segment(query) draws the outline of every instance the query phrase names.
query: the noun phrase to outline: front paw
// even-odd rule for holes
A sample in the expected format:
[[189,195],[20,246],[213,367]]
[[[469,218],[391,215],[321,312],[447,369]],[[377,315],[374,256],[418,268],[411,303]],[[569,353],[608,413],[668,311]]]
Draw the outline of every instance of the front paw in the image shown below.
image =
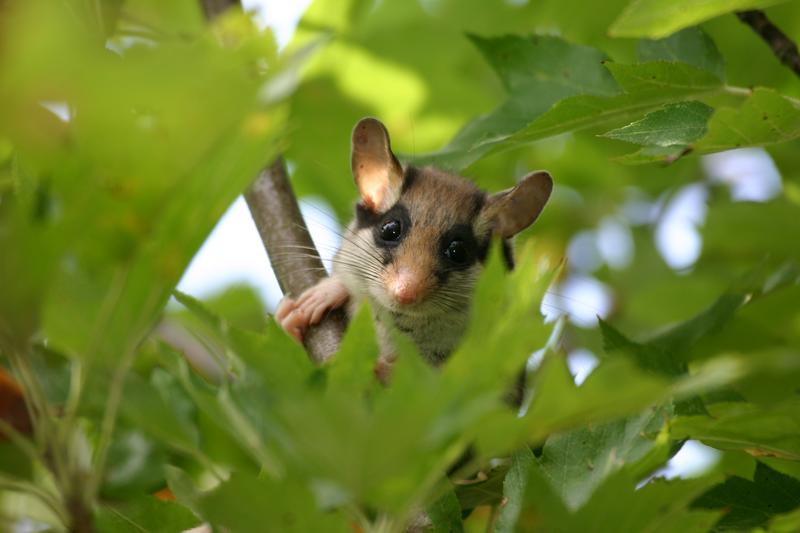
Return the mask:
[[296,300],[286,297],[281,301],[276,311],[275,317],[285,331],[302,343],[305,333],[310,326],[319,323],[328,311],[340,307],[346,303],[349,298],[349,294],[343,283],[335,277],[330,277],[322,280],[312,287],[303,292]]

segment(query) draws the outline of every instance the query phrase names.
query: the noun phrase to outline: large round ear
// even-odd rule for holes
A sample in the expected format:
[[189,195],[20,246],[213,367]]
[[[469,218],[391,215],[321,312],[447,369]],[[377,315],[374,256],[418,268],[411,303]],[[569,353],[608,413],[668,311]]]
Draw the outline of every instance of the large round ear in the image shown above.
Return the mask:
[[352,171],[364,205],[373,212],[383,212],[392,206],[399,198],[402,186],[403,176],[402,167],[392,152],[388,132],[381,122],[373,118],[364,118],[357,123],[352,134],[352,142],[351,163]]
[[553,180],[547,171],[537,171],[527,175],[513,188],[491,195],[484,206],[480,215],[491,227],[494,234],[506,239],[513,236],[529,226],[535,221],[543,209],[549,198],[553,187]]

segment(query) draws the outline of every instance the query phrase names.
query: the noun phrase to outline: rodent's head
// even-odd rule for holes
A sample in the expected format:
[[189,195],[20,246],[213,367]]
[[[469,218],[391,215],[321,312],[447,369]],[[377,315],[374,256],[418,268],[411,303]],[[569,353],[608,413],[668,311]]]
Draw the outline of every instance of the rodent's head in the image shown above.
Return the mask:
[[395,313],[422,316],[453,311],[464,312],[468,307],[475,281],[482,268],[492,236],[506,240],[533,223],[545,205],[552,189],[552,180],[548,173],[541,171],[529,174],[512,189],[489,195],[464,178],[430,168],[402,167],[392,152],[387,131],[381,122],[372,118],[364,118],[355,126],[352,137],[352,170],[361,198],[356,210],[356,218],[349,248],[351,257],[342,257],[347,270],[358,274],[367,281],[367,291],[378,304]]

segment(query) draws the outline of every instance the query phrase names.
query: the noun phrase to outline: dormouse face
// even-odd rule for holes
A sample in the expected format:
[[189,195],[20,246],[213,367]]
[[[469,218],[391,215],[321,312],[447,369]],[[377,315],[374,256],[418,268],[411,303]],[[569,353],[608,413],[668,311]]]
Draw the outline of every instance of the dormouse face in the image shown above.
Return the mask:
[[356,229],[359,238],[370,243],[374,249],[375,269],[378,273],[376,282],[369,285],[370,295],[383,306],[397,313],[414,315],[466,310],[474,284],[486,255],[490,238],[489,228],[482,224],[478,216],[486,201],[486,194],[467,180],[431,169],[417,169],[410,166],[404,173],[402,190],[394,204],[382,211],[374,212],[361,205],[357,208]]
[[466,179],[430,168],[401,167],[391,151],[388,134],[380,121],[368,118],[358,122],[353,133],[352,169],[361,197],[356,213],[352,243],[358,250],[351,257],[342,259],[366,281],[366,290],[374,301],[395,314],[414,316],[429,316],[442,313],[465,312],[468,308],[475,282],[482,268],[492,236],[507,239],[531,224],[541,211],[552,189],[552,181],[548,173],[540,172],[527,176],[515,188],[490,196]]

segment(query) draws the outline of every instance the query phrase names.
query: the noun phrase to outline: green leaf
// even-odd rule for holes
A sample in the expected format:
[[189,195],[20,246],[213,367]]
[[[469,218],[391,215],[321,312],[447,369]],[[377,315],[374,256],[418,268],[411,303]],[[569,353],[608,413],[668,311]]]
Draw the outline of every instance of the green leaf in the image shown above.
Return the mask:
[[[131,355],[156,322],[170,292],[219,217],[274,152],[285,118],[279,102],[264,103],[259,92],[270,88],[277,66],[259,70],[252,68],[253,55],[242,48],[224,48],[206,33],[170,38],[154,33],[151,46],[132,45],[117,54],[106,49],[92,10],[72,10],[69,2],[49,3],[36,2],[23,4],[15,14],[14,49],[4,58],[3,81],[11,81],[1,104],[2,128],[29,169],[27,188],[43,191],[44,209],[14,198],[12,237],[39,237],[16,249],[5,273],[24,280],[12,294],[0,296],[0,313],[26,295],[30,297],[13,323],[15,330],[39,332],[56,348],[70,355],[103,365]],[[38,112],[43,93],[46,99],[66,103],[73,112],[69,122],[60,121],[49,113],[38,137],[24,132]],[[33,270],[46,272],[47,281],[33,291],[28,285],[29,275],[22,270],[38,264]],[[176,13],[190,24],[198,5],[181,1]]]
[[121,506],[102,505],[95,514],[96,526],[99,531],[111,533],[142,533],[156,531],[182,531],[196,527],[200,525],[200,520],[188,509],[176,503],[163,501],[151,496],[141,496],[137,498],[130,498]]
[[692,0],[632,0],[610,27],[609,32],[613,37],[641,37],[660,38],[665,37],[681,29],[730,12],[752,9],[759,9],[782,3],[787,0],[710,0],[699,3]]
[[[633,466],[652,455],[663,461],[667,458],[669,445],[665,437],[656,442],[656,437],[672,414],[672,405],[666,405],[647,410],[643,414],[605,424],[579,428],[569,432],[552,436],[546,441],[538,462],[543,473],[552,487],[570,509],[574,510],[582,506],[605,480],[619,470],[625,468],[632,470]],[[645,473],[657,466],[657,462],[643,469]]]
[[540,468],[535,466],[530,469],[524,507],[518,526],[518,530],[553,533],[569,533],[577,531],[603,531],[611,523],[615,532],[626,533],[637,533],[643,531],[653,531],[667,533],[675,531],[706,532],[720,516],[718,512],[688,510],[689,503],[717,480],[711,478],[667,481],[655,479],[637,490],[637,482],[625,471],[610,476],[584,505],[572,512],[568,511],[551,487]]
[[706,131],[706,124],[714,109],[696,100],[666,105],[660,109],[649,113],[643,118],[623,127],[606,132],[601,136],[645,146],[670,147],[675,146],[685,146],[703,136]]
[[170,390],[175,388],[172,377],[157,369],[150,380],[146,380],[134,373],[129,373],[125,382],[124,393],[128,401],[123,404],[121,416],[154,437],[185,452],[190,451],[197,446],[197,435],[190,418],[192,410],[191,404],[187,405],[188,399],[178,390]]
[[763,146],[788,141],[800,137],[800,103],[779,94],[774,90],[766,88],[756,88],[739,108],[722,108],[717,110],[708,123],[708,132],[693,147],[700,152],[709,152],[745,146]]
[[229,479],[210,491],[197,495],[196,506],[202,517],[215,527],[223,527],[232,533],[247,533],[255,531],[275,532],[342,531],[350,531],[347,521],[338,512],[324,511],[318,508],[311,492],[296,479],[285,480],[278,482],[241,473],[233,473]]
[[509,99],[494,111],[478,118],[466,125],[444,149],[437,153],[414,157],[417,164],[432,163],[442,167],[456,169],[463,168],[489,151],[493,142],[517,131],[563,98],[579,94],[609,96],[617,93],[617,86],[610,74],[603,66],[605,56],[596,49],[571,44],[559,38],[547,36],[483,38],[476,36],[469,37],[497,73],[508,92]]
[[712,509],[724,508],[726,512],[716,525],[713,531],[742,530],[765,525],[769,519],[781,513],[786,513],[800,506],[800,481],[775,471],[761,463],[757,463],[754,479],[751,481],[735,476],[728,479],[722,484],[711,489],[696,500],[692,506],[699,508]]
[[721,80],[725,79],[723,58],[712,39],[701,29],[697,27],[692,27],[681,30],[663,39],[655,40],[643,39],[639,41],[637,49],[639,59],[644,62],[660,60],[683,62],[713,73]]
[[672,423],[671,432],[674,437],[696,439],[716,448],[742,450],[756,457],[772,457],[800,461],[800,400],[790,399],[782,402],[759,406],[744,402],[728,403],[719,403],[708,406],[711,416],[678,417]]
[[652,531],[656,533],[669,533],[677,531],[697,533],[706,533],[719,516],[719,512],[702,511],[689,509],[689,503],[718,479],[713,477],[685,480],[672,480],[654,479],[637,491],[635,482],[624,473],[614,476],[597,491],[590,501],[577,512],[565,525],[554,531],[584,531],[598,524],[614,524],[615,531],[634,533],[642,531]]
[[514,453],[511,459],[511,465],[505,477],[503,484],[503,503],[498,514],[494,529],[498,533],[510,533],[516,530],[516,526],[523,504],[531,468],[537,461],[529,447],[526,446]]
[[800,528],[800,508],[793,511],[775,516],[770,520],[769,527],[767,530],[768,533],[792,533]]
[[671,164],[690,152],[689,148],[682,146],[671,146],[667,147],[651,146],[647,146],[635,152],[613,158],[614,161],[628,165],[640,165],[654,163],[658,163]]
[[633,65],[610,63],[606,65],[625,92],[617,96],[601,97],[582,95],[563,99],[547,112],[514,135],[511,140],[517,143],[528,142],[570,131],[599,128],[624,121],[630,121],[673,101],[691,99],[718,92],[721,88],[721,82],[711,73],[683,63],[658,61]]
[[470,40],[480,51],[495,71],[510,94],[521,96],[526,92],[534,93],[543,99],[545,103],[535,103],[540,109],[567,95],[582,93],[602,95],[614,95],[617,91],[616,82],[602,66],[605,56],[595,48],[571,44],[558,37],[539,35],[524,37],[512,35],[493,38],[485,38],[475,35],[469,35]]
[[504,493],[505,478],[510,466],[506,464],[494,467],[485,473],[485,479],[470,480],[457,486],[456,493],[462,509],[467,510],[471,510],[481,506],[488,505],[493,506],[501,503]]
[[375,363],[378,357],[379,349],[376,339],[371,308],[367,305],[363,305],[349,322],[347,330],[335,357],[328,367],[328,382],[331,387],[353,391],[367,391],[371,387],[378,384],[374,374]]
[[453,490],[449,490],[438,500],[428,507],[427,514],[433,526],[432,531],[435,533],[462,533],[464,530],[462,519],[462,513],[458,498]]
[[528,428],[530,440],[536,442],[552,433],[565,430],[591,422],[596,423],[635,413],[664,400],[669,390],[668,382],[656,376],[638,371],[634,364],[623,358],[616,358],[602,362],[579,388],[575,385],[563,358],[548,357],[535,376],[533,383],[535,394],[530,406],[522,421]]
[[[800,252],[793,242],[791,236],[800,233],[800,220],[797,215],[800,206],[784,198],[779,198],[763,203],[751,202],[718,202],[709,210],[708,217],[702,233],[704,241],[704,257],[717,257],[728,261],[734,259],[745,259],[749,262],[757,261],[765,257],[772,257],[776,260],[785,259],[800,259]],[[730,235],[735,235],[737,239],[731,240]]]

